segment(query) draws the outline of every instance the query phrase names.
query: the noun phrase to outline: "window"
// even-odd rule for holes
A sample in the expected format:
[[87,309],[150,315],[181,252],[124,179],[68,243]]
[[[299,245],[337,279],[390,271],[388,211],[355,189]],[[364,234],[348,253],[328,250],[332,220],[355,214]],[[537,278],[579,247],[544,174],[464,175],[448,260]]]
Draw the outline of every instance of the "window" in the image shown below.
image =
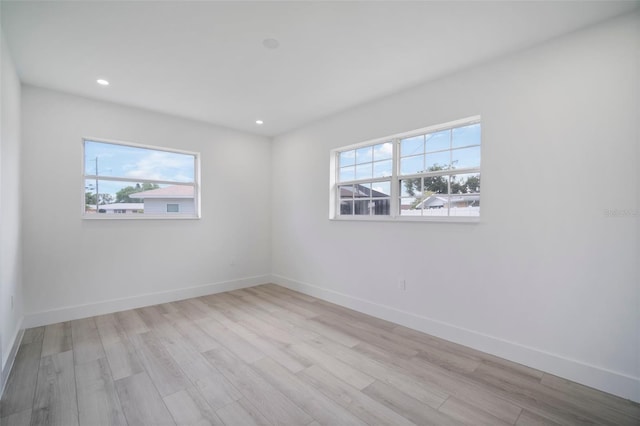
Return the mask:
[[481,126],[479,117],[467,119],[393,136],[376,141],[342,148],[332,151],[331,218],[344,219],[431,219],[457,220],[452,218],[465,218],[470,221],[480,216],[480,182]]
[[199,154],[197,153],[119,142],[83,139],[84,162],[83,167],[83,218],[92,219],[198,218],[200,210],[199,205]]

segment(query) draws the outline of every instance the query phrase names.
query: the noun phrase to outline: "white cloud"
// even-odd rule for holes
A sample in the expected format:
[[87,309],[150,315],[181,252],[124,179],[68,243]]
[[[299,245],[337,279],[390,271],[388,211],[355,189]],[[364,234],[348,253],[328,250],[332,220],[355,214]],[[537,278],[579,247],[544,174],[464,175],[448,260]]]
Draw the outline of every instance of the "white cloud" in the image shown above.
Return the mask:
[[130,164],[125,167],[129,169],[126,173],[127,177],[146,179],[183,181],[188,181],[193,180],[193,157],[188,155],[178,154],[160,151],[154,151],[139,159],[132,168]]

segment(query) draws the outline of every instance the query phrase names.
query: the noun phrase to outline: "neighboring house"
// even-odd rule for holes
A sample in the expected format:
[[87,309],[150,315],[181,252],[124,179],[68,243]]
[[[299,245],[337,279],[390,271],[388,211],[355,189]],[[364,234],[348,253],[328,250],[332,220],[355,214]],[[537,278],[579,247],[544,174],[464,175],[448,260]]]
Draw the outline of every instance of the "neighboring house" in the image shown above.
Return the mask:
[[[144,205],[143,203],[114,203],[112,204],[106,204],[98,206],[98,213],[105,214],[134,214],[143,213]],[[86,205],[86,212],[91,213],[95,213],[96,209],[96,205]]]
[[144,214],[152,214],[156,215],[165,214],[195,214],[194,189],[192,186],[184,185],[174,185],[166,187],[130,194],[130,198],[138,199],[142,199],[144,203]]
[[426,209],[431,209],[448,208],[446,207],[455,208],[478,207],[480,204],[480,193],[463,193],[461,194],[453,194],[449,195],[445,194],[433,194],[426,198],[415,206],[416,210],[422,207]]
[[390,208],[390,202],[389,195],[369,188],[366,185],[357,184],[353,185],[343,186],[340,189],[341,202],[345,202],[350,203],[350,199],[354,200],[353,206],[341,203],[341,214],[345,215],[352,214],[352,210],[354,215],[368,215],[372,213],[375,215],[380,215],[389,214]]

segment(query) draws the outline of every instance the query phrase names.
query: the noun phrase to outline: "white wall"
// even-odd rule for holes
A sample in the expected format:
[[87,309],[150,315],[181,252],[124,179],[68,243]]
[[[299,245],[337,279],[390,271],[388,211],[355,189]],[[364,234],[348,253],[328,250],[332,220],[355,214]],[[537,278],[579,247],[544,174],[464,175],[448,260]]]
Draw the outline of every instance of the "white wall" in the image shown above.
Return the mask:
[[[25,323],[29,326],[175,299],[269,281],[270,268],[270,212],[267,208],[259,215],[253,210],[235,208],[250,199],[268,207],[270,194],[270,145],[268,139],[225,129],[206,124],[23,85],[23,174],[24,246],[26,309]],[[201,152],[202,218],[198,220],[81,220],[82,161],[81,146],[83,137],[110,139]]]
[[0,28],[0,95],[1,101],[0,112],[0,361],[0,395],[3,388],[14,357],[23,314],[23,297],[21,275],[21,229],[20,170],[20,83],[3,35]]
[[[639,152],[639,19],[636,13],[523,52],[431,83],[343,113],[274,139],[273,151],[273,273],[276,282],[556,374],[640,401],[640,284],[638,236]],[[482,115],[482,215],[480,224],[356,222],[328,221],[329,149],[466,117]],[[628,212],[622,217],[607,217],[605,208]],[[397,290],[397,278],[406,278],[407,291]]]

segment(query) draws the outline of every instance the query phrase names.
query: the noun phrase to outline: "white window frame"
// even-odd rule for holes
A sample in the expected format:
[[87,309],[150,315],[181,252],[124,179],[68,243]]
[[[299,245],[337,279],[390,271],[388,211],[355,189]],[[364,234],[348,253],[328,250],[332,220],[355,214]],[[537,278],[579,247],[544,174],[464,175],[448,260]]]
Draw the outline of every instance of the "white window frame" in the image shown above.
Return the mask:
[[[96,137],[83,137],[81,141],[81,218],[87,220],[192,220],[201,218],[201,190],[200,167],[200,153],[198,152],[177,149],[102,138]],[[194,189],[194,215],[158,214],[159,215],[145,214],[86,214],[86,188],[85,184],[86,180],[97,180],[117,182],[128,182],[177,185],[192,186]],[[194,183],[137,178],[104,176],[92,174],[85,174],[85,142],[94,142],[160,151],[180,154],[189,155],[194,157]]]
[[[442,175],[446,173],[420,173],[408,175],[400,175],[400,140],[425,134],[481,123],[481,116],[478,115],[406,132],[400,133],[355,144],[335,148],[330,151],[330,186],[329,219],[341,221],[426,222],[451,222],[478,223],[482,214],[482,209],[480,209],[480,216],[404,216],[399,214],[400,206],[400,180],[434,175]],[[358,179],[341,182],[339,178],[339,154],[343,152],[387,142],[391,142],[393,147],[392,162],[392,176],[382,178]],[[390,197],[390,215],[339,215],[340,201],[339,186],[367,182],[386,181],[391,180]],[[455,174],[477,173],[481,175],[481,166],[473,168],[456,169]],[[482,135],[481,133],[480,156],[482,160]],[[452,175],[449,171],[446,175]]]

